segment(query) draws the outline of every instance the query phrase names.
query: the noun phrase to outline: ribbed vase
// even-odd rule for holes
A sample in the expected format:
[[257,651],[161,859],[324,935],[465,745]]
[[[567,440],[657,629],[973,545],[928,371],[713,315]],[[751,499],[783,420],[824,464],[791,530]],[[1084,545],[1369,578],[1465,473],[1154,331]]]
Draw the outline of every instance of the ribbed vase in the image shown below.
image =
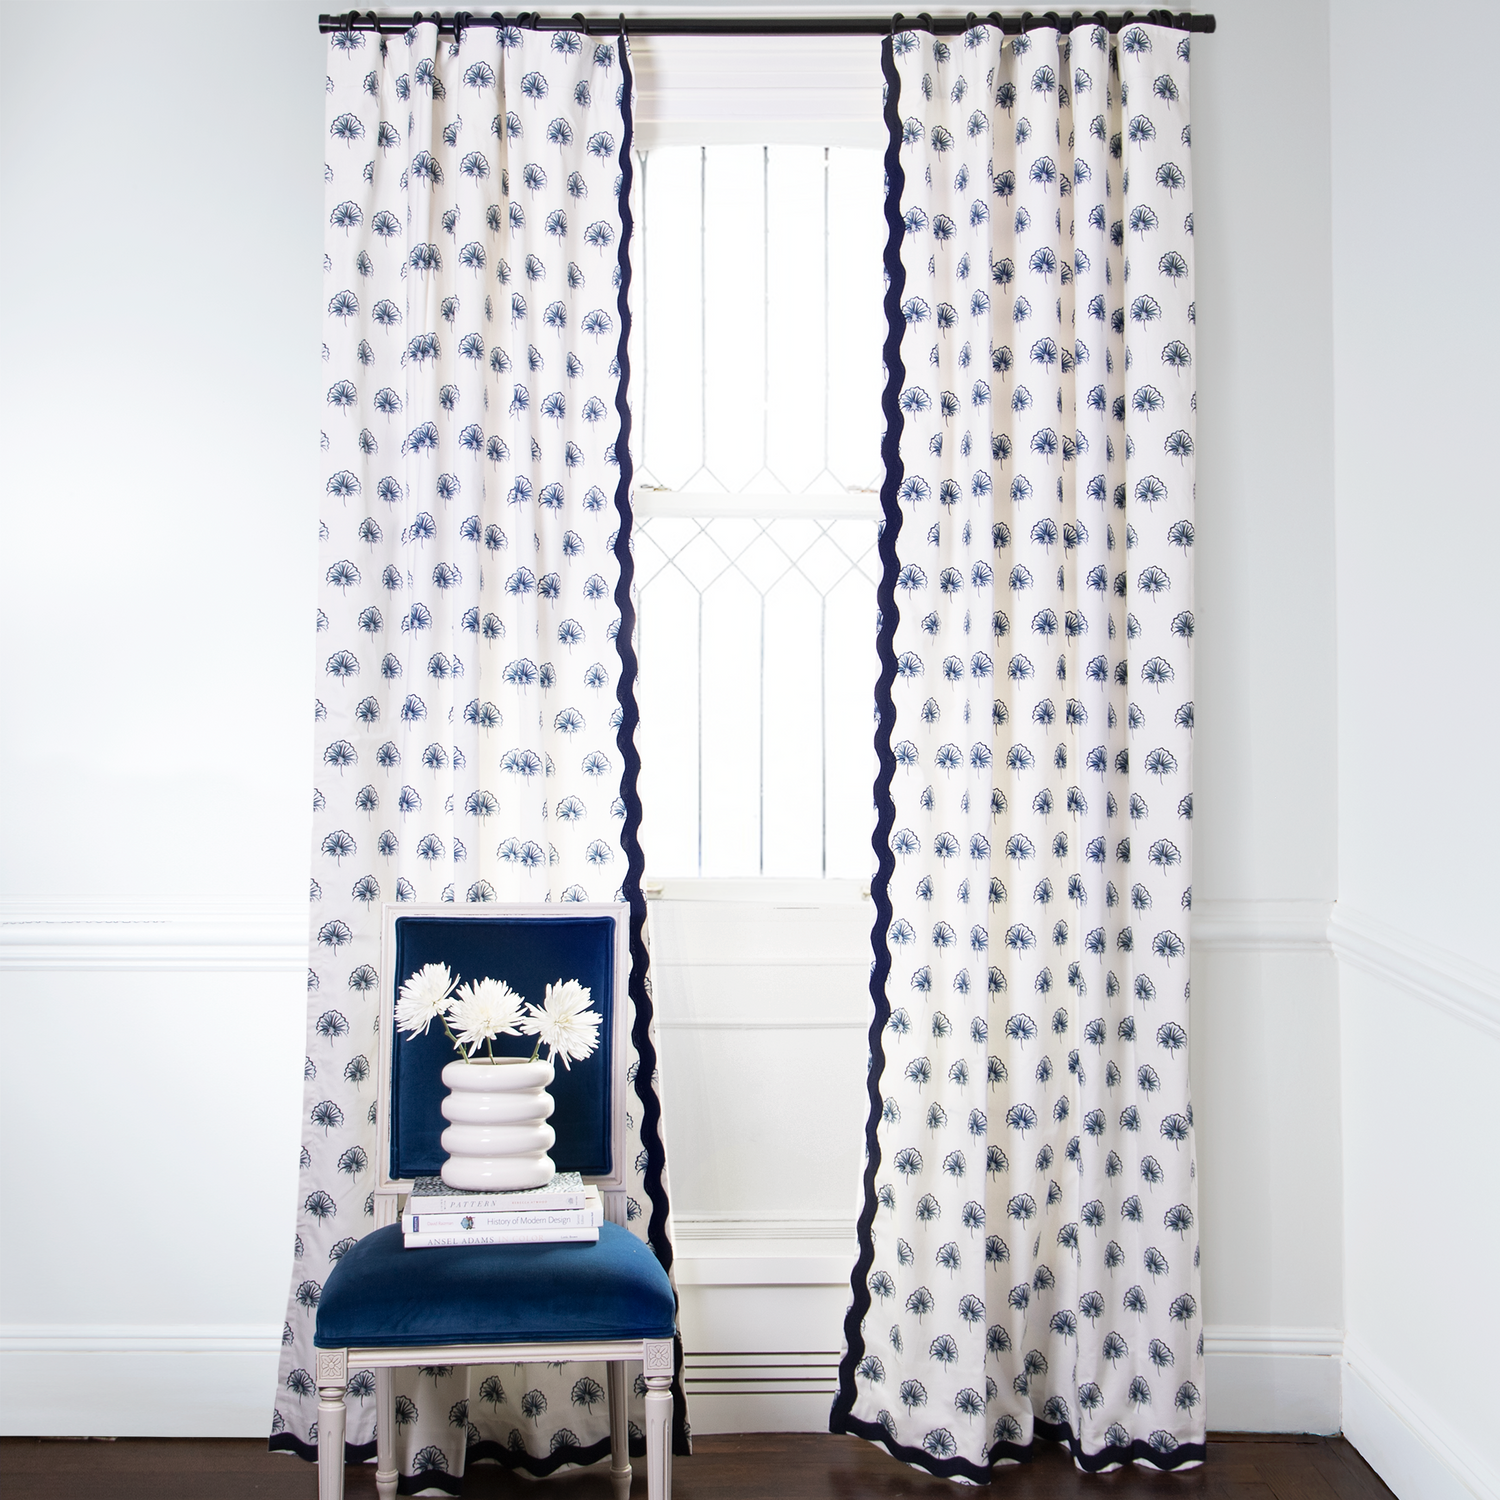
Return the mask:
[[440,1169],[443,1182],[458,1191],[509,1191],[544,1186],[555,1172],[548,1153],[556,1138],[548,1121],[555,1103],[546,1091],[555,1076],[552,1063],[512,1057],[492,1060],[455,1061],[445,1065],[441,1076],[450,1091],[440,1107],[449,1124],[440,1137],[448,1158]]

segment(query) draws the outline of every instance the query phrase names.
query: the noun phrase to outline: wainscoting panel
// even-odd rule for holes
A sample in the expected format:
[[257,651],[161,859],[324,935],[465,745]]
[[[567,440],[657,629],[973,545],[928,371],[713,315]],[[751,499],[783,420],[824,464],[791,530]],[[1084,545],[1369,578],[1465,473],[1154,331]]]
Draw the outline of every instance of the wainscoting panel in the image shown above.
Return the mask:
[[[281,1236],[290,1241],[307,915],[300,905],[181,901],[0,905],[0,969],[6,973],[0,1019],[11,1041],[0,1059],[0,1109],[10,1130],[18,1107],[36,1108],[35,1072],[24,1059],[45,1053],[46,1014],[84,1015],[97,1044],[118,1051],[124,1071],[112,1096],[109,1069],[97,1073],[101,1101],[124,1125],[109,1153],[155,1160],[187,1116],[206,1107],[192,1058],[210,1056],[231,1092],[239,1139],[257,1142],[257,1163],[223,1159],[230,1178],[215,1184],[207,1137],[178,1165],[204,1187],[180,1224],[141,1218],[124,1186],[111,1177],[101,1202],[129,1223],[127,1271],[91,1291],[75,1255],[40,1256],[17,1240],[13,1214],[1,1232],[6,1265],[27,1267],[0,1290],[0,1429],[8,1433],[261,1436],[268,1423],[284,1289]],[[652,904],[652,939],[689,1391],[697,1431],[824,1430],[848,1303],[862,1152],[871,906],[856,883],[668,883]],[[1274,1315],[1297,1302],[1272,1285],[1260,1248],[1244,1253],[1231,1220],[1219,1225],[1205,1200],[1205,1311],[1238,1322],[1207,1327],[1209,1420],[1219,1429],[1332,1431],[1338,1428],[1338,1356],[1327,1318]],[[1260,1031],[1281,1026],[1279,1006],[1320,1003],[1331,955],[1324,903],[1201,903],[1195,915],[1195,1045],[1211,1079],[1235,1076]],[[1253,1091],[1204,1092],[1208,1128],[1199,1140],[1206,1184],[1231,1175],[1214,1153],[1256,1125],[1238,1117]],[[47,1202],[47,1174],[9,1167],[3,1185],[12,1204]],[[138,1025],[164,1026],[169,1015],[192,1019],[153,1050],[135,1035]],[[1218,1296],[1240,1283],[1260,1290],[1252,1314]],[[81,1122],[58,1149],[84,1149],[88,1133]]]

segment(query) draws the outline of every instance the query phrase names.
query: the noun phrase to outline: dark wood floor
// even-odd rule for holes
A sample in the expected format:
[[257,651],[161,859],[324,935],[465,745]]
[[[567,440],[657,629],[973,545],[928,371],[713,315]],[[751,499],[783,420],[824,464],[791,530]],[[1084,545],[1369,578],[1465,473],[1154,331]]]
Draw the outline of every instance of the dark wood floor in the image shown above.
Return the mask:
[[[310,1500],[316,1495],[315,1467],[251,1440],[129,1439],[81,1442],[11,1438],[0,1440],[0,1489],[33,1500],[157,1500],[244,1500],[247,1496]],[[1205,1466],[1169,1476],[1129,1469],[1102,1476],[1080,1475],[1062,1449],[1048,1448],[1034,1463],[999,1470],[990,1492],[1009,1500],[1102,1500],[1105,1496],[1210,1497],[1214,1500],[1393,1500],[1391,1493],[1352,1447],[1340,1438],[1226,1435],[1211,1438]],[[699,1437],[692,1458],[674,1462],[673,1500],[893,1500],[897,1497],[950,1497],[963,1491],[899,1464],[865,1442],[852,1438],[808,1433]],[[464,1483],[465,1500],[525,1496],[532,1500],[609,1500],[607,1473],[599,1470],[554,1478],[543,1487],[479,1464]],[[373,1465],[348,1468],[345,1493],[353,1500],[375,1496]],[[632,1496],[645,1497],[644,1467],[637,1463]]]

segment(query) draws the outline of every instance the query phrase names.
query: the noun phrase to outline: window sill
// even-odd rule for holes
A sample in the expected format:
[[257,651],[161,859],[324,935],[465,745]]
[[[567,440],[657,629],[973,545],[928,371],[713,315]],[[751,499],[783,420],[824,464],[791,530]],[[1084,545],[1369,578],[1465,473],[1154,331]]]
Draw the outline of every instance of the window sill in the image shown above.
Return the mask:
[[780,908],[797,907],[807,908],[857,905],[870,899],[868,882],[852,879],[757,877],[729,878],[675,877],[648,878],[643,881],[645,895],[650,902],[710,902],[746,904]]

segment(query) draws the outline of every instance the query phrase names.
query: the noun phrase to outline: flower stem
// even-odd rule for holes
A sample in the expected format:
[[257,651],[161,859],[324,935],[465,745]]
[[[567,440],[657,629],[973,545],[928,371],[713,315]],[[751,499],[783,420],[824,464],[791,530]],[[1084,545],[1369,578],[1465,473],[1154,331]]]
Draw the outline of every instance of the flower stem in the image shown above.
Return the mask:
[[449,1025],[446,1014],[440,1013],[439,1018],[443,1026],[445,1033],[462,1060],[470,1061],[470,1053],[466,1052]]
[[537,1039],[534,1045],[529,1061],[533,1063],[537,1061],[541,1044],[541,1038],[538,1033]]

